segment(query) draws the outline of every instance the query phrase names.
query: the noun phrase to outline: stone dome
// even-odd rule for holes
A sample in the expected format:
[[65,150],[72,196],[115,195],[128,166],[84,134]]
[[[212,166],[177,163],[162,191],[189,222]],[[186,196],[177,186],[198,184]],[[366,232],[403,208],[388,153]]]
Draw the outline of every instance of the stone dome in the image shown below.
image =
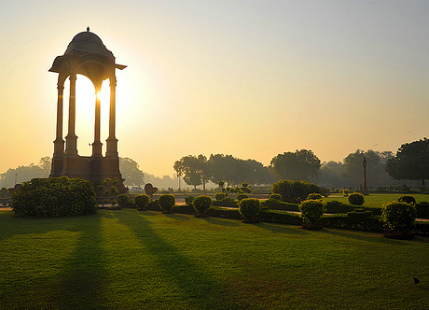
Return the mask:
[[109,51],[103,43],[100,37],[93,33],[89,31],[89,26],[86,32],[82,32],[77,34],[72,40],[69,44],[64,54],[65,55],[76,55],[76,56],[84,54],[97,54],[105,56],[110,58],[114,58],[113,52]]

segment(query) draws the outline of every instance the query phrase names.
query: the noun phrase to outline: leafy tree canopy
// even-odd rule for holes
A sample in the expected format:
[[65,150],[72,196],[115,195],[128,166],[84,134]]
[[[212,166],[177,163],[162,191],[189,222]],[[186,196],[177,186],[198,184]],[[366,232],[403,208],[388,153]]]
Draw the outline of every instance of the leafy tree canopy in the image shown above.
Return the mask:
[[422,186],[425,186],[425,179],[427,179],[429,175],[429,140],[425,137],[424,139],[405,144],[402,145],[398,150],[395,157],[388,160],[386,164],[386,172],[395,179],[401,180],[405,179],[416,180],[422,180]]
[[271,164],[270,165],[276,175],[283,179],[299,181],[308,181],[315,177],[321,165],[319,158],[310,150],[303,149],[301,150],[297,150],[294,152],[286,152],[282,154],[279,154],[271,160]]
[[211,174],[210,166],[208,165],[207,158],[203,155],[197,155],[199,156],[190,155],[183,157],[179,160],[174,163],[173,167],[176,172],[178,176],[184,176],[184,180],[186,184],[191,185],[195,188],[200,185],[205,185],[209,181]]
[[35,178],[46,178],[49,176],[51,165],[51,161],[50,157],[45,157],[41,158],[38,166],[32,163],[28,166],[19,166],[13,169],[9,169],[4,173],[0,174],[1,178],[0,179],[0,188],[4,187],[7,188],[11,188],[15,186],[15,184],[19,184],[23,182],[28,181]]
[[144,184],[144,175],[143,171],[140,170],[139,167],[138,163],[132,159],[126,157],[124,158],[120,158],[119,161],[120,171],[122,175],[125,180],[124,183],[129,186],[140,186]]

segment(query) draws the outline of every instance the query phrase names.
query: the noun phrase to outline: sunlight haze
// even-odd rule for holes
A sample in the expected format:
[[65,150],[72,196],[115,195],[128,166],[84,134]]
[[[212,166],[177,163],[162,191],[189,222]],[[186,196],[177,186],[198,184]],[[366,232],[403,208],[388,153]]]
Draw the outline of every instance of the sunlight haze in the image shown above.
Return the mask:
[[[127,65],[124,70],[117,70],[117,112],[116,127],[119,156],[133,158],[144,172],[160,176],[174,174],[173,163],[185,155],[229,154],[242,159],[254,159],[268,165],[273,157],[280,153],[302,149],[312,150],[322,161],[340,161],[357,149],[395,152],[402,144],[428,137],[429,93],[429,1],[405,0],[368,1],[364,0],[334,1],[313,0],[279,1],[198,0],[168,1],[52,1],[6,0],[0,2],[0,98],[0,173],[17,166],[37,163],[42,156],[52,156],[55,137],[58,75],[48,71],[56,56],[63,55],[72,38],[87,27],[101,38],[106,47],[113,52],[117,63]],[[77,75],[76,127],[79,155],[90,155],[94,128],[95,91],[88,78]],[[108,130],[109,85],[105,80],[100,97],[102,102],[101,131],[104,155]],[[66,134],[69,84],[66,80],[64,96],[64,130]]]

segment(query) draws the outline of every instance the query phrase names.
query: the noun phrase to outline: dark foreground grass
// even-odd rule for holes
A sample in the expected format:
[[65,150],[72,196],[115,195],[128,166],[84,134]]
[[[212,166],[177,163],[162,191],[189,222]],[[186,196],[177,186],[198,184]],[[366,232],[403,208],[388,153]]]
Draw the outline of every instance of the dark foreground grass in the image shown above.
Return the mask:
[[[15,218],[11,212],[0,212],[0,309],[427,309],[429,305],[429,239],[420,238],[410,241],[398,241],[385,239],[379,234],[327,229],[320,231],[305,231],[298,227],[272,224],[244,224],[239,221],[214,218],[202,219],[184,215],[165,215],[155,212],[137,212],[133,210],[109,211],[104,210],[93,216],[53,219]],[[413,283],[413,277],[419,278],[422,282],[416,287]]]

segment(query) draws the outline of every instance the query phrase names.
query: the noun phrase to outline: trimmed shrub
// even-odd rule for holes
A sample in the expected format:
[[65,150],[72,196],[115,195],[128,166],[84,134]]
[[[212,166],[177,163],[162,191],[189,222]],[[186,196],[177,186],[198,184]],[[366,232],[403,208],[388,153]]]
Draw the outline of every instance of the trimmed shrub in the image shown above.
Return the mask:
[[416,205],[416,201],[414,197],[413,196],[403,195],[399,197],[398,202],[402,202],[410,204]]
[[318,200],[322,199],[322,195],[318,193],[312,193],[308,195],[306,200]]
[[277,210],[292,211],[299,212],[299,205],[297,204],[282,202],[283,201],[268,199],[270,200],[263,201],[262,203],[262,207],[266,207],[273,210]]
[[282,196],[278,194],[270,194],[269,197],[270,200],[277,200],[281,201],[282,200]]
[[154,211],[162,211],[158,200],[153,200],[149,202],[147,206],[147,210]]
[[355,192],[355,193],[350,194],[347,199],[348,199],[348,202],[352,205],[359,205],[359,206],[364,204],[364,195],[360,193]]
[[127,204],[127,202],[131,199],[127,196],[129,195],[123,194],[121,194],[117,196],[117,202],[120,208],[125,208]]
[[188,205],[192,205],[192,203],[195,198],[194,196],[189,196],[185,197],[185,203]]
[[214,196],[215,200],[220,201],[227,197],[228,196],[224,193],[215,193],[216,194]]
[[372,216],[372,212],[370,211],[360,210],[357,210],[347,213],[347,215],[349,223],[354,224],[363,224]]
[[257,223],[260,221],[259,217],[261,210],[261,206],[259,200],[255,198],[245,198],[240,201],[239,206],[239,212],[243,215],[245,224],[246,223]]
[[164,194],[160,196],[158,200],[163,213],[172,213],[173,206],[175,205],[175,199],[174,195],[168,194]]
[[93,184],[89,181],[77,178],[59,177],[60,178],[37,179],[22,183],[19,189],[12,195],[12,206],[13,210],[17,216],[34,216],[55,217],[72,216],[76,215],[93,214],[97,213],[96,198],[96,194],[94,190]]
[[344,204],[338,201],[328,201],[325,207],[326,213],[330,213],[335,214],[341,213],[346,214],[346,213],[351,212],[355,209],[355,207],[348,204]]
[[213,206],[226,207],[238,207],[237,203],[234,199],[227,197],[220,201],[213,201]]
[[226,218],[231,219],[235,219],[239,220],[243,219],[243,217],[237,209],[228,209],[216,207],[211,207],[206,214],[212,217]]
[[411,231],[414,226],[416,215],[416,209],[414,205],[402,202],[397,202],[393,201],[385,204],[382,207],[382,214],[381,218],[385,225],[386,229],[392,231]]
[[237,195],[237,200],[240,201],[246,198],[248,198],[250,197],[246,194],[241,194]]
[[324,205],[322,201],[320,200],[307,200],[305,201],[299,205],[299,208],[301,212],[301,217],[303,221],[303,223],[313,225],[320,225],[321,223],[321,218],[324,212]]
[[184,204],[186,205],[175,205],[173,208],[173,213],[177,213],[193,215],[195,214],[195,210],[191,203],[191,205]]
[[272,193],[281,195],[283,201],[293,203],[299,203],[303,201],[307,198],[309,194],[314,193],[320,193],[321,191],[320,187],[314,184],[303,181],[297,181],[283,180],[285,181],[280,181],[272,185]]
[[299,215],[297,214],[276,210],[262,210],[260,214],[260,218],[262,222],[266,222],[283,224],[294,225],[301,225],[302,221]]
[[200,195],[195,198],[192,203],[195,210],[201,215],[206,214],[206,213],[210,208],[212,204],[212,199],[208,196],[204,195]]
[[145,194],[139,194],[141,195],[137,195],[134,200],[137,207],[137,210],[141,211],[146,210],[148,204],[150,200],[149,196]]

